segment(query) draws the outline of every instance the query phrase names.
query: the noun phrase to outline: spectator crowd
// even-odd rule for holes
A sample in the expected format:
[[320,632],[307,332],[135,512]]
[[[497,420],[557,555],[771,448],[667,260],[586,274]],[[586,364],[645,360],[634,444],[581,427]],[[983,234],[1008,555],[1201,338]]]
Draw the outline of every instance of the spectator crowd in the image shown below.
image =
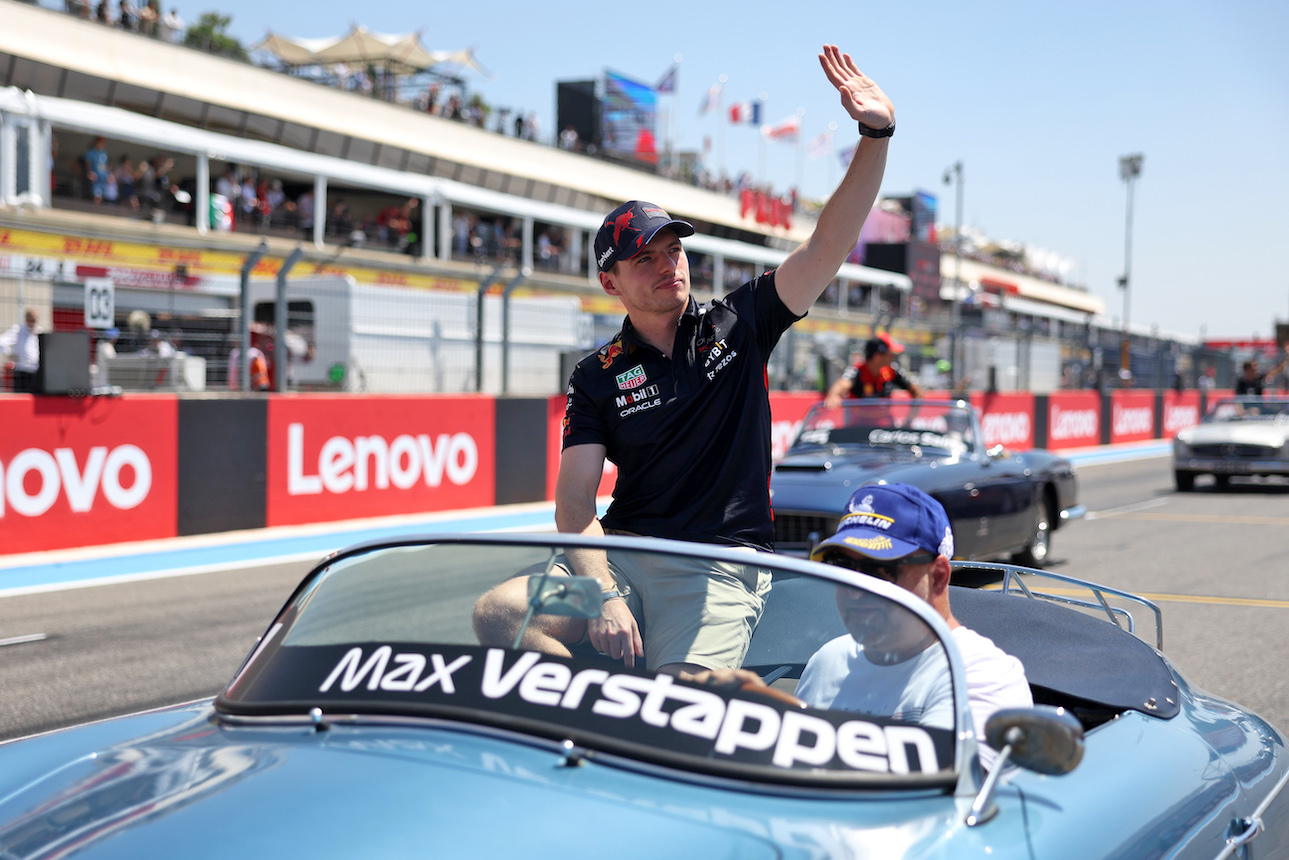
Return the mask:
[[160,0],[148,0],[140,6],[132,0],[119,0],[115,3],[104,0],[65,0],[67,12],[78,17],[175,44],[182,44],[184,39],[185,23],[177,8],[172,7],[164,12]]

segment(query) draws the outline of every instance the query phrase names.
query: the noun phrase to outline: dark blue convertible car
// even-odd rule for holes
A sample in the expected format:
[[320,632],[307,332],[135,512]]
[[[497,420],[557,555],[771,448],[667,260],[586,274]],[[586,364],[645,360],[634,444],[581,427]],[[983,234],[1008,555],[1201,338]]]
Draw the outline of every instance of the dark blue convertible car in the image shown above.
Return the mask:
[[904,482],[924,490],[944,506],[954,529],[958,559],[1008,559],[1024,566],[1042,567],[1049,556],[1052,532],[1085,512],[1077,500],[1075,469],[1068,460],[1043,449],[1014,453],[1000,445],[986,448],[977,413],[966,401],[885,399],[845,401],[833,409],[819,403],[808,413],[792,446],[775,468],[771,481],[776,551],[802,554],[833,532],[851,494],[865,483]]

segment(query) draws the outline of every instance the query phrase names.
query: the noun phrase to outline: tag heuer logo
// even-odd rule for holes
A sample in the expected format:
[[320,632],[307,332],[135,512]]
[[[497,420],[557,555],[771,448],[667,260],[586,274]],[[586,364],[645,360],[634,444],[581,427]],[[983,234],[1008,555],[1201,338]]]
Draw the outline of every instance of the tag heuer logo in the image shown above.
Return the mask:
[[646,375],[641,364],[616,377],[616,381],[617,385],[620,390],[628,390],[636,388],[641,385],[646,381]]

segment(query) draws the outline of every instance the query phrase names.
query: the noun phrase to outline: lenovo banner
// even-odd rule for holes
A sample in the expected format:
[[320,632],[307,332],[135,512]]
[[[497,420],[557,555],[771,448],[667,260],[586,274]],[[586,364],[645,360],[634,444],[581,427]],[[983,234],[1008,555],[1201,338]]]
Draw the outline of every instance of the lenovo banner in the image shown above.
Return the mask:
[[70,398],[17,395],[0,397],[0,539],[5,554],[169,537],[176,536],[177,438],[177,400],[171,396],[149,396]]
[[495,498],[494,400],[484,397],[346,397],[305,395],[271,399],[268,414],[268,470],[266,519],[269,526],[310,523],[493,505]]
[[794,440],[809,409],[815,404],[821,402],[822,398],[818,392],[770,392],[772,458],[776,462],[784,456]]
[[1130,390],[1120,390],[1111,392],[1110,444],[1151,440],[1156,438],[1155,422],[1156,397],[1154,391]]
[[1027,450],[1034,447],[1034,424],[1035,404],[1034,395],[1029,393],[979,393],[972,395],[972,402],[979,412],[986,446],[1001,444],[1010,449]]
[[[550,397],[548,404],[547,421],[547,499],[554,499],[563,442],[563,420],[566,412],[567,396]],[[604,497],[611,496],[616,484],[618,473],[617,467],[606,459],[604,463],[602,476],[596,495]]]
[[1200,420],[1200,397],[1198,391],[1164,391],[1162,406],[1163,410],[1162,439],[1172,439],[1178,431],[1198,424]]
[[[816,392],[770,392],[772,457],[776,461],[783,457],[794,439],[806,414],[812,405],[821,401],[821,395]],[[550,398],[548,409],[548,497],[554,499],[563,435],[562,425],[566,404],[566,397],[560,396]],[[616,482],[618,473],[616,467],[606,460],[603,476],[598,491],[599,496],[611,496]]]
[[1099,445],[1101,437],[1101,394],[1095,391],[1061,391],[1048,394],[1047,435],[1047,447],[1051,449],[1078,448]]

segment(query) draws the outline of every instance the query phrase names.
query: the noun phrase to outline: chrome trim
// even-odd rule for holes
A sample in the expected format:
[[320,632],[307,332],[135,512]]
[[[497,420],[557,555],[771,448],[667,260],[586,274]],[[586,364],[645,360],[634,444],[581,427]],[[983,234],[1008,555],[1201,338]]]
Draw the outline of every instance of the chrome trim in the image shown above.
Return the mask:
[[1248,823],[1246,830],[1241,833],[1227,837],[1223,850],[1216,856],[1214,860],[1225,860],[1233,855],[1233,852],[1250,842],[1263,832],[1263,817],[1270,805],[1289,782],[1289,771],[1286,772],[1279,781],[1267,794],[1251,814],[1242,820]]
[[[1021,596],[1035,600],[1043,600],[1090,610],[1106,616],[1108,621],[1123,629],[1126,622],[1126,631],[1137,636],[1135,620],[1128,610],[1110,605],[1105,598],[1109,595],[1139,605],[1153,614],[1156,628],[1156,649],[1163,651],[1163,631],[1162,612],[1156,604],[1149,600],[1128,592],[1045,570],[1036,570],[1020,566],[1002,563],[967,561],[953,561],[953,568],[966,567],[974,569],[996,570],[1004,575],[1002,585],[996,590],[1005,595]],[[1020,577],[1022,574],[1069,584],[1090,591],[1095,597],[1095,602],[1083,599],[1031,589]]]
[[1059,518],[1064,521],[1084,518],[1087,514],[1087,510],[1085,506],[1080,504],[1065,509],[1060,512]]

